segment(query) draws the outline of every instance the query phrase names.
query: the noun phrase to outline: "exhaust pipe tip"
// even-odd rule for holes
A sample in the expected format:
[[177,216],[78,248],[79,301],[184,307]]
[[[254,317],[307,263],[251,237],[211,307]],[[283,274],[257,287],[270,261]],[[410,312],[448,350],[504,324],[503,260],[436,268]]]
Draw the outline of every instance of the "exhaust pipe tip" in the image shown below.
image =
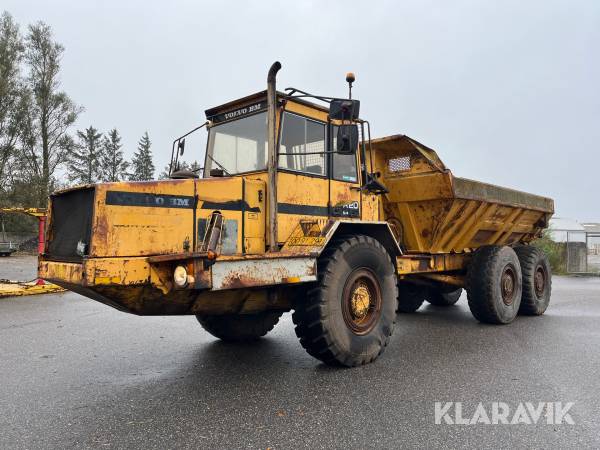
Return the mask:
[[268,83],[272,83],[275,80],[277,72],[281,69],[282,65],[279,61],[275,61],[271,66],[268,73],[267,80]]

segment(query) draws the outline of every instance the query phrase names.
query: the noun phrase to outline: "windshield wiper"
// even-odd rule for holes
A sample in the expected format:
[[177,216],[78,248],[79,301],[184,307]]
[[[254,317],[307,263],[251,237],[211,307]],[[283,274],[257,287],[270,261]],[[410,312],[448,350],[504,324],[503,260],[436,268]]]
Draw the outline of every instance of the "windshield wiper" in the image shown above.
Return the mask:
[[226,168],[217,161],[209,154],[207,152],[207,157],[213,162],[221,169],[222,169],[225,174],[229,176],[233,176],[228,172]]

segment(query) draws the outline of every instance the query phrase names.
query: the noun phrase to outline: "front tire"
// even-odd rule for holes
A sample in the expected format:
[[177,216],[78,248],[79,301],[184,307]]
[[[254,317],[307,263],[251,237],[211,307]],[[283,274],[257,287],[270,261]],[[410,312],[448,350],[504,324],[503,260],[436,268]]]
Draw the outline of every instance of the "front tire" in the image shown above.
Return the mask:
[[196,315],[197,320],[208,333],[224,341],[231,342],[239,342],[255,340],[265,335],[274,328],[283,313],[275,311],[267,311],[256,314],[211,315]]
[[551,270],[549,262],[545,254],[542,250],[535,247],[527,246],[519,246],[514,249],[520,261],[523,281],[522,299],[519,311],[519,314],[526,315],[542,315],[546,310],[549,304],[551,295]]
[[505,246],[485,246],[478,249],[473,255],[467,275],[467,285],[468,303],[473,316],[481,322],[495,324],[507,324],[513,321],[517,314],[521,303],[522,287],[522,280],[521,269],[518,257],[512,248]]
[[372,362],[383,352],[394,329],[397,292],[395,269],[389,254],[376,239],[362,235],[336,239],[324,252],[318,262],[319,281],[308,293],[307,298],[296,300],[292,317],[296,326],[295,330],[301,344],[309,354],[327,364],[352,367]]

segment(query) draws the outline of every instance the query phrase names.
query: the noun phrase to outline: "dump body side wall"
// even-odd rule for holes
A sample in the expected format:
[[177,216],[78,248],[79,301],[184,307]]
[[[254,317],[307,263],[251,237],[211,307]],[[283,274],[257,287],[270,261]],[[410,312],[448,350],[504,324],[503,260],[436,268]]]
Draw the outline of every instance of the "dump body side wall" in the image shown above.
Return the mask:
[[454,177],[441,161],[435,152],[404,136],[396,136],[373,142],[375,169],[382,174],[381,180],[390,192],[382,198],[385,218],[392,226],[399,241],[407,252],[429,254],[469,252],[483,245],[510,245],[529,242],[541,234],[553,212],[553,203],[550,199],[514,190]]

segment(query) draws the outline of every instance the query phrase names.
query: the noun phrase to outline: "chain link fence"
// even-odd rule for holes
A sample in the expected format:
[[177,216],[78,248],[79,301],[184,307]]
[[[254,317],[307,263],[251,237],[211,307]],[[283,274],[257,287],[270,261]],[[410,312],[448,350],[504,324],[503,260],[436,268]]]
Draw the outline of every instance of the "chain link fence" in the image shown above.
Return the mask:
[[566,231],[566,268],[568,273],[593,274],[600,274],[600,233],[581,231]]

